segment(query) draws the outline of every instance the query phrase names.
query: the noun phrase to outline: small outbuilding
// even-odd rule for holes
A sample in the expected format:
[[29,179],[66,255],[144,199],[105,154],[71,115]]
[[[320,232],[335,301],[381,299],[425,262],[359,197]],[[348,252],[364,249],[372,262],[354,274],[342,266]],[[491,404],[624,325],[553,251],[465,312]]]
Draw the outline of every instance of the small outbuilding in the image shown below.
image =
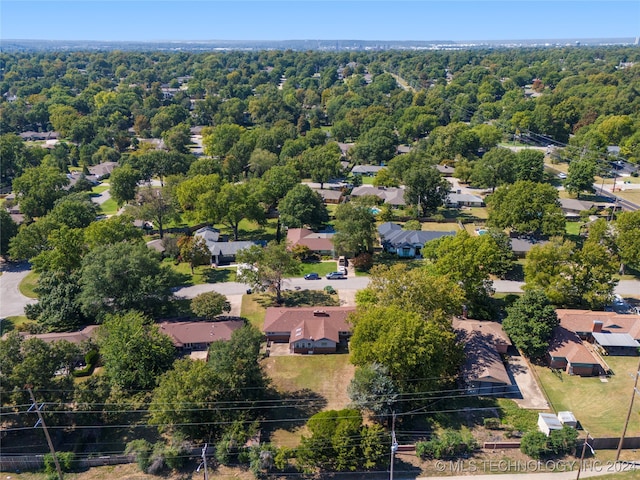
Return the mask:
[[564,425],[569,426],[573,428],[577,428],[577,421],[575,417],[571,411],[561,411],[559,412],[558,413],[558,418],[560,422]]
[[554,414],[548,413],[539,413],[538,422],[538,429],[542,432],[547,436],[549,436],[552,430],[562,430],[563,425],[559,419]]

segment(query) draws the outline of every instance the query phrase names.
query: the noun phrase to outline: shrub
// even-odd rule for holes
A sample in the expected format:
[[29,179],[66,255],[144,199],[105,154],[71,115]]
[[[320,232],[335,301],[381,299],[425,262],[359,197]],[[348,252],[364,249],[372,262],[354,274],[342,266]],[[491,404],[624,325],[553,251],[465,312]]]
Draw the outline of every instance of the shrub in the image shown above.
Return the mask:
[[420,230],[423,228],[422,227],[421,223],[417,220],[409,220],[404,224],[403,229],[405,230],[409,230],[413,231],[416,230]]
[[355,270],[360,271],[367,271],[371,269],[374,263],[372,254],[366,253],[361,253],[352,260],[351,262]]
[[433,220],[438,223],[442,223],[446,221],[446,218],[441,214],[434,214],[432,217]]
[[471,434],[468,430],[463,430],[459,431],[447,429],[440,436],[436,435],[429,441],[416,443],[416,452],[419,457],[424,458],[433,458],[438,459],[449,458],[453,458],[470,453],[477,447],[477,443]]
[[99,355],[96,349],[92,349],[84,356],[85,362],[85,367],[81,369],[75,370],[72,373],[74,377],[83,377],[92,375],[92,374],[99,359]]
[[524,435],[521,441],[520,450],[525,454],[535,459],[541,459],[549,454],[549,449],[547,444],[548,440],[547,436],[543,433],[539,431],[531,431]]
[[[60,465],[61,470],[64,472],[68,472],[72,471],[74,460],[75,462],[75,456],[74,452],[57,452],[56,456]],[[50,474],[56,472],[55,464],[54,460],[53,455],[49,453],[50,454],[45,454],[43,459],[44,461],[45,473]]]
[[152,449],[152,444],[146,440],[142,439],[138,439],[132,441],[127,444],[125,450],[125,454],[135,454],[137,463],[139,468],[142,472],[146,472],[150,466],[150,460]]
[[500,429],[501,425],[501,422],[499,418],[485,418],[484,421],[484,426],[489,429],[494,430]]
[[573,451],[576,446],[578,434],[577,430],[568,426],[564,426],[562,430],[555,430],[551,432],[548,438],[548,446],[551,451],[552,452],[557,455],[564,455]]

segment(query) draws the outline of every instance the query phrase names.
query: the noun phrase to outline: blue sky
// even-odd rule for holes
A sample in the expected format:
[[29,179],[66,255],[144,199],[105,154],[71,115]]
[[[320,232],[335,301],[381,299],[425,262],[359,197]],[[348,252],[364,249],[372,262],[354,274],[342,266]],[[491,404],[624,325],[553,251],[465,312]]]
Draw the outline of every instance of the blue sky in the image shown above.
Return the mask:
[[640,0],[613,1],[601,0],[539,1],[519,0],[486,1],[482,0],[420,0],[400,1],[376,0],[344,1],[340,0],[234,1],[203,0],[189,1],[167,0],[87,0],[83,1],[61,0],[54,1],[0,0],[0,38],[5,39],[90,40],[125,41],[190,40],[279,40],[302,39],[417,40],[497,40],[518,39],[609,38],[632,37],[640,35]]

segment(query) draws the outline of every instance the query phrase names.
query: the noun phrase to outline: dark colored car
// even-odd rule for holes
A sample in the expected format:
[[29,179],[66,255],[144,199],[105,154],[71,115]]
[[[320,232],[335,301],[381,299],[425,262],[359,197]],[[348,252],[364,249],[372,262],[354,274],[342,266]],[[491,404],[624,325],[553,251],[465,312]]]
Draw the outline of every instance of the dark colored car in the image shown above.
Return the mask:
[[306,280],[316,280],[320,278],[319,274],[317,273],[309,273],[304,276],[305,281]]

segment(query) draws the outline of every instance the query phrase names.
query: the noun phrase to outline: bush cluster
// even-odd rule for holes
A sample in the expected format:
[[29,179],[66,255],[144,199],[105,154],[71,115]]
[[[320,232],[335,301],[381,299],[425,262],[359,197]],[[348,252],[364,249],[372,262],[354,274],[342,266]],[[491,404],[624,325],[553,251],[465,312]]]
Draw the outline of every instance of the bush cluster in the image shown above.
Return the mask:
[[554,456],[563,456],[573,451],[576,446],[578,434],[577,430],[571,427],[564,426],[562,430],[553,430],[548,437],[543,433],[539,431],[531,431],[524,435],[522,439],[520,448],[523,453],[535,459],[547,458]]
[[433,436],[430,440],[416,443],[416,452],[419,457],[424,458],[437,459],[454,458],[468,454],[477,448],[477,443],[470,432],[466,430],[459,431],[448,429],[441,434]]

